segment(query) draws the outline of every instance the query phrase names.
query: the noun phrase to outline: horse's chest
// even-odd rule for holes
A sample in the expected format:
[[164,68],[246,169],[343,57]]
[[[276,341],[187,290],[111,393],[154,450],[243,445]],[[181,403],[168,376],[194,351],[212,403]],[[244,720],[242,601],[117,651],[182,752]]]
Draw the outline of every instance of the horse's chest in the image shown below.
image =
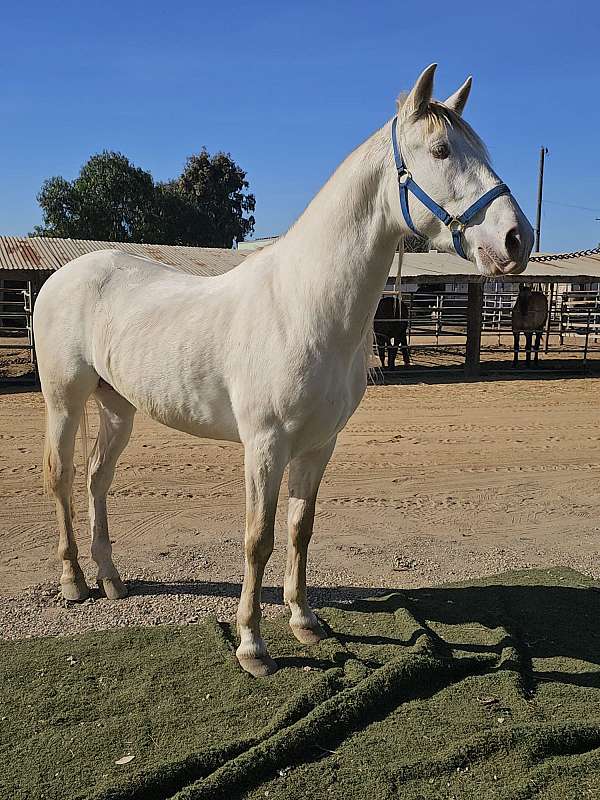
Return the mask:
[[296,412],[288,417],[288,426],[294,440],[294,449],[303,450],[321,446],[342,430],[362,399],[366,388],[366,374],[364,368],[353,370],[343,376],[338,376],[338,380],[323,378],[322,382],[317,382],[303,393],[302,402],[296,407]]

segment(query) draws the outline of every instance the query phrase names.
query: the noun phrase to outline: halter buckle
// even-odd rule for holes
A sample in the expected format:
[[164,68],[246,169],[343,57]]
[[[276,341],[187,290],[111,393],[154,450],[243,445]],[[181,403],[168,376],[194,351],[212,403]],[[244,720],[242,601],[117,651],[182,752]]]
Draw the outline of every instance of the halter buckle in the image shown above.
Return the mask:
[[397,171],[398,184],[401,186],[405,186],[412,178],[411,172],[404,167],[400,167]]
[[447,226],[453,234],[456,233],[463,233],[465,229],[466,224],[457,218],[455,217],[448,221]]

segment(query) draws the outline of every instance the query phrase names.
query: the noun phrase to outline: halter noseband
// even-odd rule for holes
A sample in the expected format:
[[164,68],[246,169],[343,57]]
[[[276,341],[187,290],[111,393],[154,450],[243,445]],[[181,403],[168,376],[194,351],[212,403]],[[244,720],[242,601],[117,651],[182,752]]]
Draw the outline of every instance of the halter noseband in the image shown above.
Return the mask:
[[460,216],[454,217],[438,204],[414,181],[410,172],[405,165],[398,145],[396,133],[397,125],[397,117],[393,117],[391,134],[394,157],[397,170],[401,210],[405,221],[409,228],[418,236],[420,235],[413,223],[408,206],[408,191],[412,192],[441,222],[449,228],[452,234],[454,248],[458,255],[467,260],[462,245],[462,235],[465,228],[478,213],[489,205],[499,196],[510,194],[510,190],[506,184],[500,183],[485,193]]

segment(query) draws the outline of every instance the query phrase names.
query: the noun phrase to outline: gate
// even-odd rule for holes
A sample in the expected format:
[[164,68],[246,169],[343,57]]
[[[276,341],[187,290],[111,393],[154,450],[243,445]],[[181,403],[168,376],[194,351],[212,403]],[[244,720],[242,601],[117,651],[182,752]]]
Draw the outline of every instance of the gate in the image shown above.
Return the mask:
[[36,291],[32,281],[20,280],[2,280],[0,284],[0,381],[37,381],[37,375],[32,320]]

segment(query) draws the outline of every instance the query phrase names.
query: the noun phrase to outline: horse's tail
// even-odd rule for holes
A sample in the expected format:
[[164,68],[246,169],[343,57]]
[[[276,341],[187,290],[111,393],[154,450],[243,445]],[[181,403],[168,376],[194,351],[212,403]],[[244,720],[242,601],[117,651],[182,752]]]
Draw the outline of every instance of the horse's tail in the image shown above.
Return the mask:
[[45,432],[43,462],[43,483],[44,495],[49,496],[50,479],[51,471],[51,453],[50,442],[48,432],[48,414],[46,410]]

